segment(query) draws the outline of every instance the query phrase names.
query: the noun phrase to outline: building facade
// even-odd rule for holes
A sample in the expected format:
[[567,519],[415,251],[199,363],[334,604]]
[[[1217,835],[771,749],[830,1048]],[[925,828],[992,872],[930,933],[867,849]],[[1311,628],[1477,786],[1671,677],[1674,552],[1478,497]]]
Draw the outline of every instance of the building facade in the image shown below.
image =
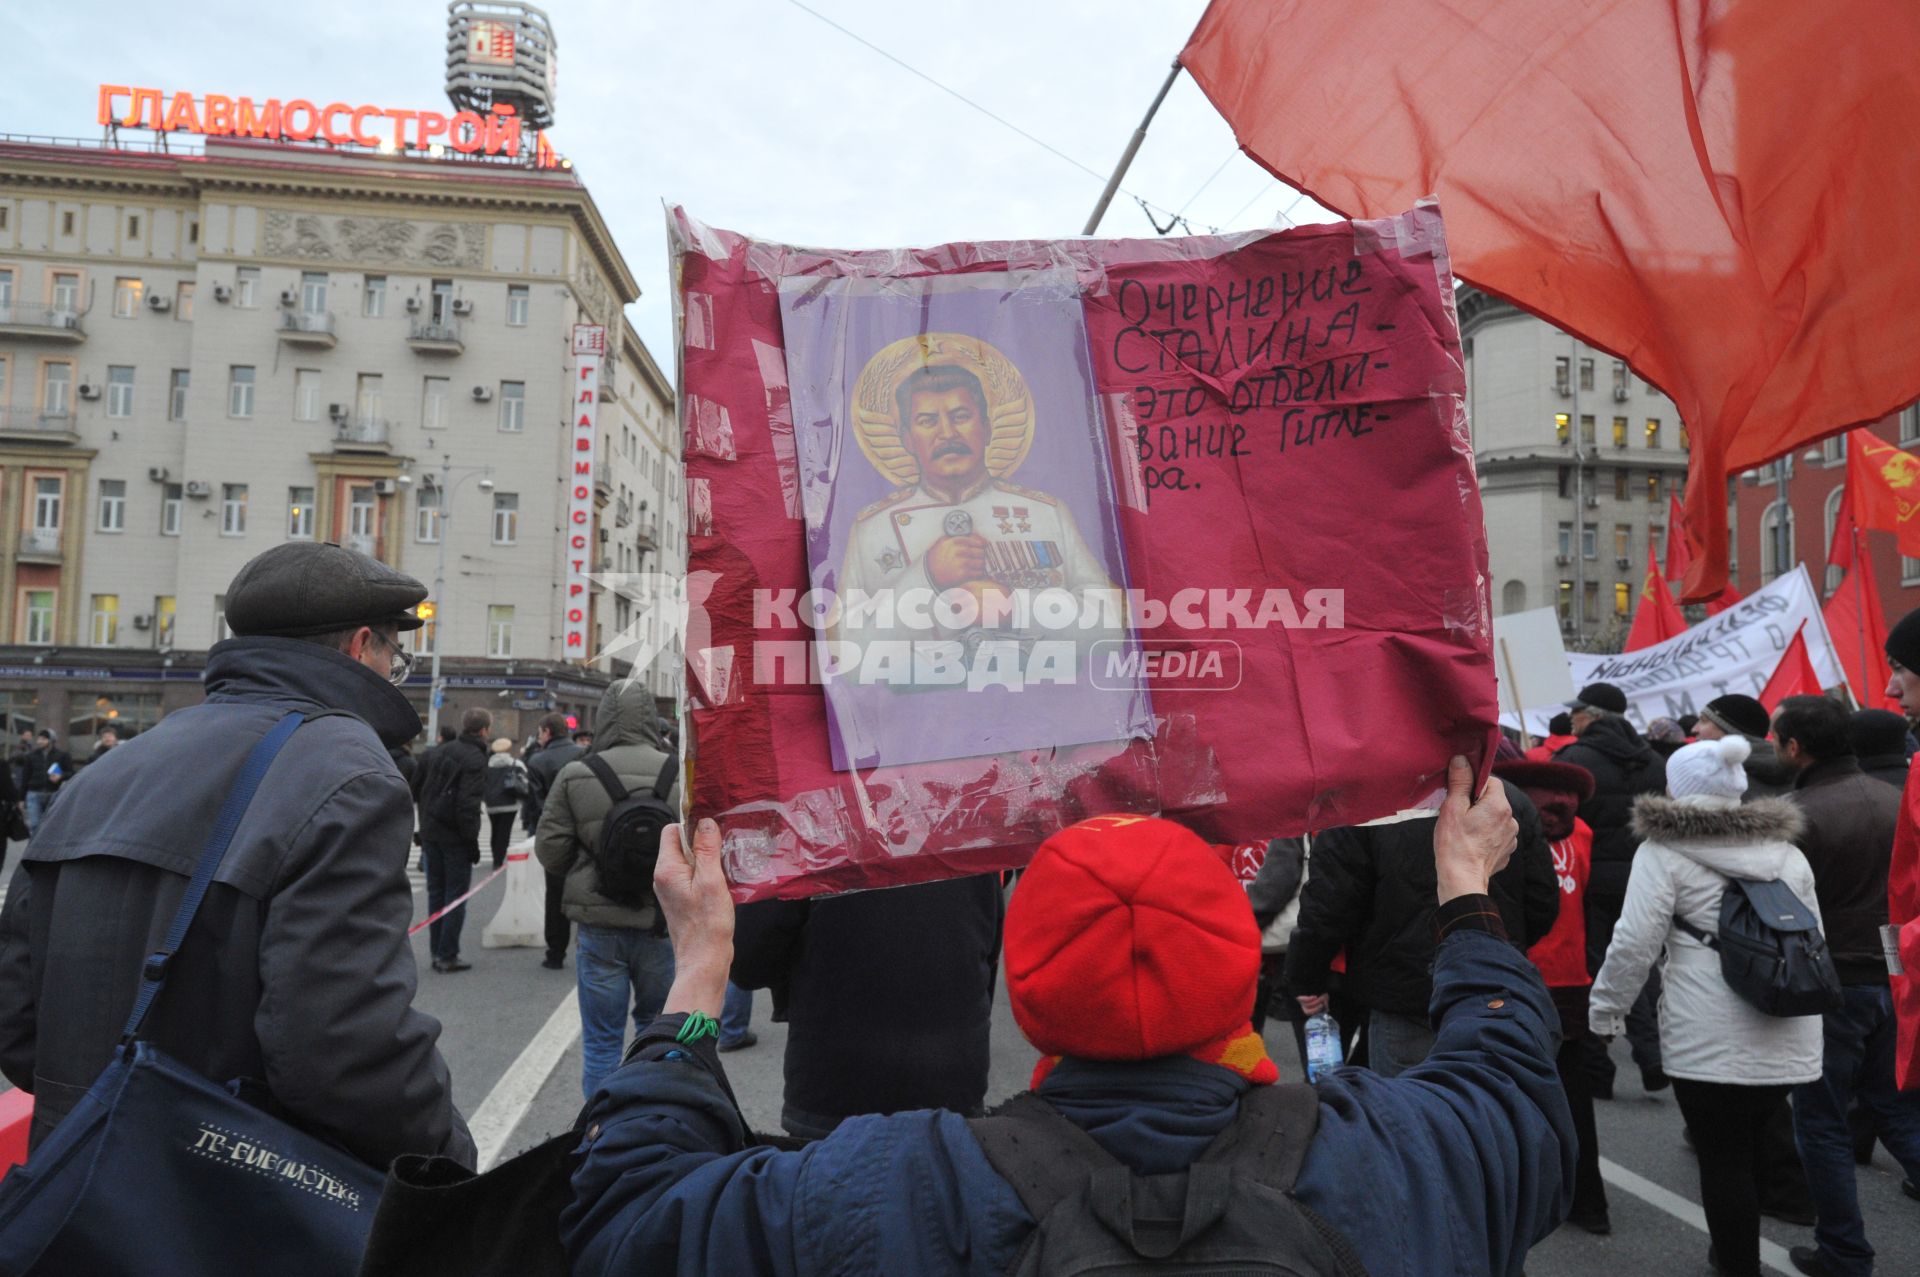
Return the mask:
[[[550,707],[587,716],[608,680],[628,671],[611,656],[569,662],[560,645],[572,326],[602,323],[622,357],[601,402],[595,475],[595,567],[636,560],[651,526],[634,516],[642,500],[666,522],[678,505],[672,391],[620,316],[639,290],[584,185],[573,171],[238,140],[209,141],[203,152],[0,142],[0,611],[0,702],[10,720],[84,738],[109,719],[136,730],[194,699],[206,648],[225,635],[223,590],[244,561],[287,539],[335,540],[434,584],[432,622],[414,636],[419,663],[406,691],[426,713],[428,658],[438,644],[447,678],[442,714],[485,703],[513,736]],[[617,610],[596,590],[594,623],[604,654]],[[674,695],[676,668],[650,676],[662,698]],[[630,418],[651,427],[629,444]]]

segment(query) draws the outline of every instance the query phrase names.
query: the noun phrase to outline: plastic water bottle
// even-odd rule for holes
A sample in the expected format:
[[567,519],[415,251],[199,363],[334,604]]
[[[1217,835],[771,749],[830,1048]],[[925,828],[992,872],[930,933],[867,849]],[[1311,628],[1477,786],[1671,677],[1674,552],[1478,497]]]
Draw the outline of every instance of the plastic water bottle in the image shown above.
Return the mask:
[[1310,1017],[1304,1027],[1307,1051],[1307,1073],[1309,1082],[1318,1081],[1321,1075],[1341,1066],[1344,1061],[1339,1025],[1327,1012],[1323,1011]]

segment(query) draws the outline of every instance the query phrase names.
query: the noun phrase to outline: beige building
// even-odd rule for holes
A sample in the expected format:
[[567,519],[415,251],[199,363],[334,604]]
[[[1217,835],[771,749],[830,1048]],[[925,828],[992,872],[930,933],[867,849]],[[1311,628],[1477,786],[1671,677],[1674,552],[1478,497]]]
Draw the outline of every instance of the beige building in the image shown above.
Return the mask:
[[[577,323],[607,324],[613,367],[602,380],[594,565],[600,572],[684,570],[660,555],[684,535],[672,389],[620,316],[639,289],[585,186],[573,171],[211,139],[202,152],[0,143],[0,703],[14,728],[27,722],[84,738],[109,717],[137,729],[197,695],[203,652],[225,634],[222,592],[242,562],[289,538],[333,540],[374,555],[431,584],[445,561],[434,621],[416,636],[422,657],[441,644],[451,709],[476,702],[506,713],[501,728],[517,735],[549,707],[585,715],[620,662],[565,663],[559,642],[571,328]],[[596,631],[605,647],[635,603],[596,589]],[[680,671],[669,655],[649,677],[661,698],[675,695]],[[429,692],[424,658],[406,691],[425,709]]]
[[1495,615],[1556,606],[1569,646],[1618,650],[1644,581],[1649,540],[1663,563],[1671,497],[1685,498],[1687,433],[1673,402],[1631,373],[1625,362],[1584,344],[1546,322],[1486,294],[1463,287],[1457,297],[1467,371],[1468,403],[1488,538]]

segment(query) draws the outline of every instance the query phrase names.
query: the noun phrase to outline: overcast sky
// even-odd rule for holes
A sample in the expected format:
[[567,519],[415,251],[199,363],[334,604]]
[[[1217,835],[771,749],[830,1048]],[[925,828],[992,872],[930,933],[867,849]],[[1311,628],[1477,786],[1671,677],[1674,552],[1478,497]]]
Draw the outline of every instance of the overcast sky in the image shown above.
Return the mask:
[[[644,292],[628,317],[671,376],[673,339],[661,202],[679,202],[705,222],[779,241],[869,248],[973,239],[1077,235],[1127,140],[1205,5],[1199,0],[982,0],[913,6],[869,0],[807,0],[810,7],[1090,168],[1096,176],[1001,125],[786,0],[551,0],[560,67],[553,145],[576,163]],[[0,11],[0,47],[8,48],[9,75],[0,78],[0,131],[94,138],[98,84],[444,110],[445,6],[432,0],[340,0],[299,6],[216,0],[158,7],[127,0],[8,1]],[[1190,80],[1182,75],[1157,117],[1124,185],[1165,210],[1183,211],[1195,232],[1266,226],[1295,196],[1235,150],[1231,132]],[[1153,236],[1146,214],[1122,194],[1100,228],[1104,235]],[[1295,223],[1331,216],[1304,200],[1290,210]]]

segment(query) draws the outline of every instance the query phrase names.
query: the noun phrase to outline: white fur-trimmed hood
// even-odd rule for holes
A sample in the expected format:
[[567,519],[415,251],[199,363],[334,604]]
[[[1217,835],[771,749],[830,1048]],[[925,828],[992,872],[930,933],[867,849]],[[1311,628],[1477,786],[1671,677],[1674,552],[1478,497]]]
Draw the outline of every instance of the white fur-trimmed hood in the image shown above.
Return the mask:
[[1795,803],[1783,798],[1767,798],[1728,808],[1705,806],[1651,794],[1638,797],[1633,808],[1633,831],[1643,839],[1671,848],[1675,853],[1724,874],[1749,879],[1765,880],[1780,876],[1788,860],[1799,855],[1793,843],[1805,827],[1804,815]]

